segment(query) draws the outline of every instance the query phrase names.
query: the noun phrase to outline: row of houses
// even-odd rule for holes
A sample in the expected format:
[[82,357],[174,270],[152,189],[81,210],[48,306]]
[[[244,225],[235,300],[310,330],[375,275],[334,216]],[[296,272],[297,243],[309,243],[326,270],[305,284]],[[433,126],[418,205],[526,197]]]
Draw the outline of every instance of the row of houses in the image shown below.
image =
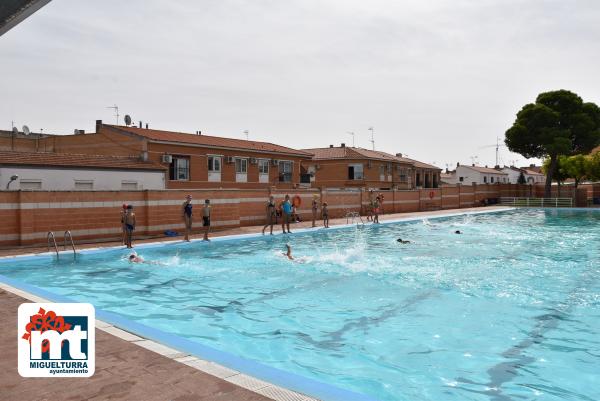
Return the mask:
[[433,188],[440,186],[440,168],[395,154],[342,145],[308,149],[294,149],[272,143],[204,135],[200,131],[193,134],[152,129],[132,126],[110,125],[97,120],[94,134],[79,131],[71,135],[25,134],[8,131],[0,132],[0,187],[15,189],[84,189],[88,190],[127,189],[265,188],[272,187],[287,189],[303,187],[396,189]]
[[474,184],[514,183],[513,184],[519,183],[519,178],[522,174],[524,182],[531,185],[542,184],[545,182],[545,175],[540,172],[540,168],[533,165],[519,168],[514,166],[506,166],[502,167],[498,166],[491,168],[474,165],[463,165],[457,164],[456,169],[452,171],[447,171],[441,175],[443,183],[448,184],[465,184],[469,185]]

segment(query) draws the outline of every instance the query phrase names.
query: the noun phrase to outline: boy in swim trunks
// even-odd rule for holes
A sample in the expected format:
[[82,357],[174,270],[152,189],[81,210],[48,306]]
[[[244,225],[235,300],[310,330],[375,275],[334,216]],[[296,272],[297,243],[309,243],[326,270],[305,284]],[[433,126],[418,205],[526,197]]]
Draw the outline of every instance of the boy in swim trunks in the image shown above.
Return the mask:
[[282,203],[281,207],[282,213],[282,228],[284,235],[286,232],[286,225],[287,227],[287,233],[291,233],[290,228],[290,222],[292,211],[292,205],[290,200],[290,196],[286,193],[285,198],[285,199]]
[[379,216],[381,204],[380,202],[380,198],[381,197],[377,196],[374,203],[373,208],[374,217],[373,218],[373,223],[378,224],[379,222]]
[[205,241],[209,241],[208,235],[210,230],[211,210],[210,200],[206,198],[203,208],[203,217],[204,235],[203,240]]
[[126,246],[127,232],[127,231],[125,223],[125,218],[127,209],[127,205],[125,202],[122,206],[121,215],[122,236],[122,244]]
[[126,243],[127,248],[133,248],[132,244],[132,240],[133,232],[135,229],[136,223],[136,219],[135,214],[133,211],[133,206],[128,204],[127,211],[125,217],[125,224],[127,232]]
[[327,202],[323,202],[322,207],[322,215],[324,226],[325,228],[329,228],[329,221],[328,210],[328,206]]
[[185,234],[184,241],[190,242],[189,235],[191,234],[192,228],[193,215],[192,210],[193,206],[191,202],[192,202],[192,195],[187,195],[185,201],[182,205],[182,219],[184,220],[185,228]]

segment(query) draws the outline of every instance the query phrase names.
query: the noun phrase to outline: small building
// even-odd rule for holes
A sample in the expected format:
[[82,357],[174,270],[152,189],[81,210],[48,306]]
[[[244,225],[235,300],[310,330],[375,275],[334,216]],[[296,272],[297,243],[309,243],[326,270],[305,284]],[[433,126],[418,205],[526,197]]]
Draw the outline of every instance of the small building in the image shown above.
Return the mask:
[[0,151],[0,189],[39,190],[124,190],[165,189],[165,167],[158,164],[125,157],[118,157],[75,154],[68,154],[37,152]]
[[311,155],[306,152],[271,143],[204,135],[199,132],[193,134],[144,128],[131,126],[121,126],[104,124],[98,119],[95,133],[57,136],[42,139],[42,149],[65,153],[82,153],[136,157],[165,167],[165,180],[167,189],[199,188],[266,188],[272,186],[280,188],[292,188],[300,185],[300,163],[311,159]]
[[380,151],[376,151],[355,147],[349,147],[342,143],[338,148],[332,145],[326,148],[320,148],[302,149],[312,155],[312,160],[303,163],[303,171],[310,176],[311,185],[319,187],[336,188],[406,189],[412,189],[416,187],[434,188],[438,186],[441,169],[404,157],[400,154],[395,155]]
[[499,170],[505,172],[508,176],[508,180],[507,182],[515,184],[518,183],[519,178],[522,173],[526,183],[531,185],[540,184],[545,182],[545,175],[539,172],[525,168],[519,168],[512,166],[505,166]]
[[499,170],[491,168],[473,165],[469,166],[458,164],[454,171],[446,175],[445,182],[452,185],[457,184],[472,185],[473,183],[478,184],[508,183],[508,174]]

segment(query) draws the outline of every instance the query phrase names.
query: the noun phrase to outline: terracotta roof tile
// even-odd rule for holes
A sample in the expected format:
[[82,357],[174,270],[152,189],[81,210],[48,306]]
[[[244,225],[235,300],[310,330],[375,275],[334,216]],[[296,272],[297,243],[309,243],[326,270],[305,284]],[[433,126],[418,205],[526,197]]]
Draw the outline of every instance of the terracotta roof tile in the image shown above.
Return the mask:
[[186,133],[123,126],[109,125],[105,125],[122,131],[141,136],[153,141],[158,141],[200,145],[204,145],[208,147],[228,148],[259,152],[277,153],[300,156],[311,157],[308,153],[276,144],[266,142],[254,141],[205,135],[198,135]]
[[151,162],[145,162],[130,158],[122,157],[103,156],[76,154],[52,153],[38,152],[39,153],[28,152],[0,151],[0,165],[46,166],[81,168],[121,169],[150,170],[164,170],[167,168]]
[[421,162],[413,159],[393,155],[386,152],[369,150],[368,149],[353,147],[330,147],[326,148],[319,148],[303,149],[303,150],[312,154],[314,160],[341,159],[369,159],[403,163],[410,164],[418,168],[441,170],[439,167]]

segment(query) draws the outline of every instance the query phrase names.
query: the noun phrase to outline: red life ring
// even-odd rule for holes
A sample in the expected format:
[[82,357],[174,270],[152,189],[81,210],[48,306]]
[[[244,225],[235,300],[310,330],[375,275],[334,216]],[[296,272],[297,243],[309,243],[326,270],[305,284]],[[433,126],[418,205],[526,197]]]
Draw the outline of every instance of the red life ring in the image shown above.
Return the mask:
[[302,201],[300,196],[299,195],[295,195],[293,199],[293,206],[298,207],[301,205]]
[[434,191],[430,191],[429,195],[430,199],[433,199],[435,195]]

